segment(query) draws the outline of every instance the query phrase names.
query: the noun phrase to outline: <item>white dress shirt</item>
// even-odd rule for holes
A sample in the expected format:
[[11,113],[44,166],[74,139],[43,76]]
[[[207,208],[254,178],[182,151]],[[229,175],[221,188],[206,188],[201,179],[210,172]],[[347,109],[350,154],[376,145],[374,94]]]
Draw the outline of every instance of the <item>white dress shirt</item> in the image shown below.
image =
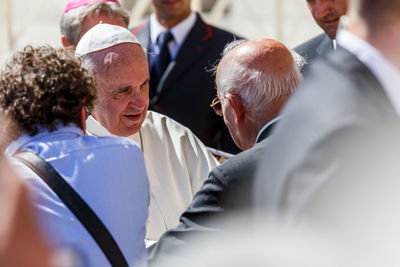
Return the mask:
[[[209,172],[216,167],[219,163],[206,148],[202,142],[187,128],[166,116],[152,111],[148,111],[146,118],[139,132],[129,137],[141,146],[143,153],[150,184],[151,197],[147,227],[147,233],[146,237],[148,244],[159,239],[159,238],[166,230],[174,228],[178,225],[180,215],[185,210],[195,194],[201,186],[203,182],[208,176]],[[90,115],[87,121],[87,130],[88,134],[99,135],[112,135]]]
[[[168,46],[170,53],[171,59],[175,59],[178,52],[186,37],[194,25],[196,21],[197,17],[196,18],[196,13],[192,12],[189,16],[179,23],[170,29],[169,29],[174,38],[175,39],[169,42]],[[151,40],[149,55],[149,64],[151,67],[154,61],[154,57],[159,53],[159,48],[157,44],[157,39],[159,35],[163,32],[168,30],[161,25],[157,20],[154,13],[150,17],[150,42]]]
[[345,30],[340,30],[338,36],[338,41],[341,46],[345,48],[353,54],[371,70],[383,87],[395,109],[397,114],[400,115],[400,71],[379,51],[367,42],[360,38]]
[[[32,151],[39,155],[55,168],[58,172],[86,202],[97,215],[104,224],[116,241],[130,266],[146,266],[146,253],[144,241],[145,233],[145,225],[148,213],[149,197],[149,186],[142,154],[140,148],[133,142],[125,138],[85,136],[80,128],[73,126],[61,127],[52,133],[45,130],[34,136],[23,135],[9,145],[6,153],[10,156],[19,151]],[[41,178],[28,167],[15,158],[9,157],[11,161],[19,174],[27,183],[34,205],[34,210],[41,229],[53,247],[63,248],[68,247],[81,256],[85,266],[110,266],[109,262],[98,245],[81,223]]]

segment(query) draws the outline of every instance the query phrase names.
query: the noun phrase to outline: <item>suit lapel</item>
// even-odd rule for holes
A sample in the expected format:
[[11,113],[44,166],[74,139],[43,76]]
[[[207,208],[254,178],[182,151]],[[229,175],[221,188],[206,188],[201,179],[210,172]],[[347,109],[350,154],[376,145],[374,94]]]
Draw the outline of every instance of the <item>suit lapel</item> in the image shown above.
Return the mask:
[[262,141],[271,135],[271,132],[272,130],[279,121],[279,119],[276,120],[267,126],[260,134],[257,140],[256,139],[256,143],[258,143]]
[[324,37],[324,38],[320,44],[318,46],[316,50],[317,55],[324,55],[334,51],[333,48],[333,42],[329,37],[329,36],[325,34]]
[[212,30],[210,26],[205,23],[197,13],[197,19],[195,24],[188,34],[177,55],[175,59],[171,61],[169,65],[161,79],[158,85],[157,91],[157,95],[158,95],[182,74],[188,68],[199,58],[200,58],[204,51],[208,49],[210,44],[209,40],[212,36]]

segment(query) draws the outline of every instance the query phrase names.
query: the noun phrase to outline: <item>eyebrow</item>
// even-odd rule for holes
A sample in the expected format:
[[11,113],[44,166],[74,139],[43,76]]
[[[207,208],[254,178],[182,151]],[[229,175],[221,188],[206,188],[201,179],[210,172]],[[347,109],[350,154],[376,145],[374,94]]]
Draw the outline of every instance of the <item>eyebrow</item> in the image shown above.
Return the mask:
[[129,85],[130,86],[127,86],[115,89],[111,89],[110,92],[113,93],[117,93],[124,90],[129,89],[130,89],[133,87]]
[[150,78],[147,78],[141,85],[141,86],[146,84],[147,83],[151,82],[150,81]]
[[[132,88],[134,88],[130,85],[126,86],[121,88],[115,89],[110,88],[110,92],[113,93],[115,93],[122,90]],[[147,78],[140,86],[142,86],[146,84],[147,83],[149,83],[150,79],[151,78]]]

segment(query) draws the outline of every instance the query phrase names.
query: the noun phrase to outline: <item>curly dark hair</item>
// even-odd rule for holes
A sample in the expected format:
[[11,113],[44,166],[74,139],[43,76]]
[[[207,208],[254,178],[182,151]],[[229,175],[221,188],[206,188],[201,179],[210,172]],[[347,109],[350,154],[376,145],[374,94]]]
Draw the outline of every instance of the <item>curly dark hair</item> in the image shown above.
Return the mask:
[[81,65],[80,60],[68,57],[62,49],[56,49],[46,45],[38,47],[27,46],[21,51],[16,52],[0,72],[0,109],[8,123],[7,130],[10,138],[16,138],[23,133],[33,136],[39,132],[40,127],[46,128],[50,131],[56,130],[57,125],[73,123],[80,127],[82,126],[81,115],[81,108],[84,106],[89,109],[93,107],[96,96],[95,82],[91,75]]

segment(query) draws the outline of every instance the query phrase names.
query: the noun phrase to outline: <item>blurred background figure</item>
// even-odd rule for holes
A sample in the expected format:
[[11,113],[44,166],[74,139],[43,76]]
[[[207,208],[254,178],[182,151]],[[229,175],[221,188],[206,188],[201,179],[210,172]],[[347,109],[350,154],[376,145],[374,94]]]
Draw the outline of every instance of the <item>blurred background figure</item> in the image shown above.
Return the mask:
[[[340,242],[339,238],[328,233],[320,229],[315,225],[304,227],[299,225],[295,228],[289,227],[283,227],[277,224],[264,223],[256,224],[242,224],[242,216],[247,216],[247,214],[239,214],[236,216],[228,216],[224,222],[225,227],[223,233],[215,233],[206,237],[198,236],[189,241],[195,245],[183,247],[179,250],[174,252],[177,257],[166,257],[163,261],[156,264],[152,264],[149,266],[176,267],[182,267],[186,266],[201,267],[205,266],[214,267],[245,266],[259,267],[272,266],[296,267],[300,266],[317,267],[362,267],[366,265],[356,265],[352,257],[354,252],[358,251],[358,247],[354,247],[350,250],[348,246],[344,243]],[[351,245],[358,245],[356,242]]]
[[[51,252],[50,248],[43,238],[34,216],[30,198],[28,196],[28,191],[23,183],[12,169],[3,153],[5,146],[5,141],[2,137],[0,141],[0,208],[1,212],[0,229],[0,266],[7,266],[14,267],[21,266],[44,267],[50,267],[51,257]],[[0,126],[5,124],[0,118]]]
[[379,176],[372,180],[364,180],[361,176],[355,183],[349,182],[347,178],[340,180],[336,180],[315,195],[310,206],[303,212],[302,220],[298,218],[294,221],[278,220],[271,222],[269,218],[259,214],[259,222],[251,224],[243,223],[243,217],[248,214],[239,214],[225,218],[224,223],[224,231],[206,236],[197,235],[194,240],[190,240],[191,246],[182,246],[180,250],[174,251],[176,257],[166,257],[163,261],[150,266],[175,267],[182,267],[186,266],[199,267],[208,266],[212,267],[245,266],[260,267],[273,266],[296,267],[300,266],[317,267],[379,267],[383,266],[394,267],[400,265],[400,257],[397,250],[400,239],[400,233],[398,227],[400,220],[399,198],[398,190],[400,183],[399,179],[386,180],[384,184],[379,181]]
[[[400,151],[400,103],[398,95],[400,80],[400,0],[350,0],[348,18],[349,23],[346,29],[340,30],[337,36],[339,46],[335,52],[314,63],[310,68],[309,76],[290,100],[282,113],[283,118],[270,139],[270,146],[265,150],[264,159],[260,163],[254,189],[258,208],[255,213],[261,215],[268,215],[273,218],[283,216],[285,220],[294,220],[305,215],[305,211],[322,203],[318,199],[324,196],[329,197],[329,204],[319,206],[320,216],[328,218],[333,208],[347,212],[349,216],[337,216],[334,224],[355,227],[350,220],[355,219],[360,223],[359,227],[363,227],[362,219],[367,215],[368,209],[373,209],[371,223],[378,229],[383,226],[386,231],[395,231],[394,227],[387,229],[384,216],[374,205],[384,206],[399,195],[391,189],[398,182]],[[392,206],[388,205],[387,216],[398,216],[398,202],[394,201]],[[336,184],[341,184],[341,190],[336,190]],[[366,202],[367,194],[371,199]]]
[[73,56],[75,51],[76,46],[83,35],[91,28],[95,25],[101,22],[120,26],[124,27],[128,27],[129,23],[129,13],[121,6],[117,0],[69,0],[64,9],[60,22],[61,43],[68,53]]
[[221,118],[215,115],[209,105],[215,96],[214,78],[210,70],[216,64],[225,45],[232,40],[241,38],[232,33],[208,24],[204,22],[200,14],[191,10],[191,0],[178,0],[174,1],[152,0],[152,14],[148,22],[134,29],[133,32],[147,51],[149,62],[149,70],[151,77],[149,91],[149,109],[157,111],[170,117],[192,130],[205,145],[235,154],[239,151],[233,142]]

